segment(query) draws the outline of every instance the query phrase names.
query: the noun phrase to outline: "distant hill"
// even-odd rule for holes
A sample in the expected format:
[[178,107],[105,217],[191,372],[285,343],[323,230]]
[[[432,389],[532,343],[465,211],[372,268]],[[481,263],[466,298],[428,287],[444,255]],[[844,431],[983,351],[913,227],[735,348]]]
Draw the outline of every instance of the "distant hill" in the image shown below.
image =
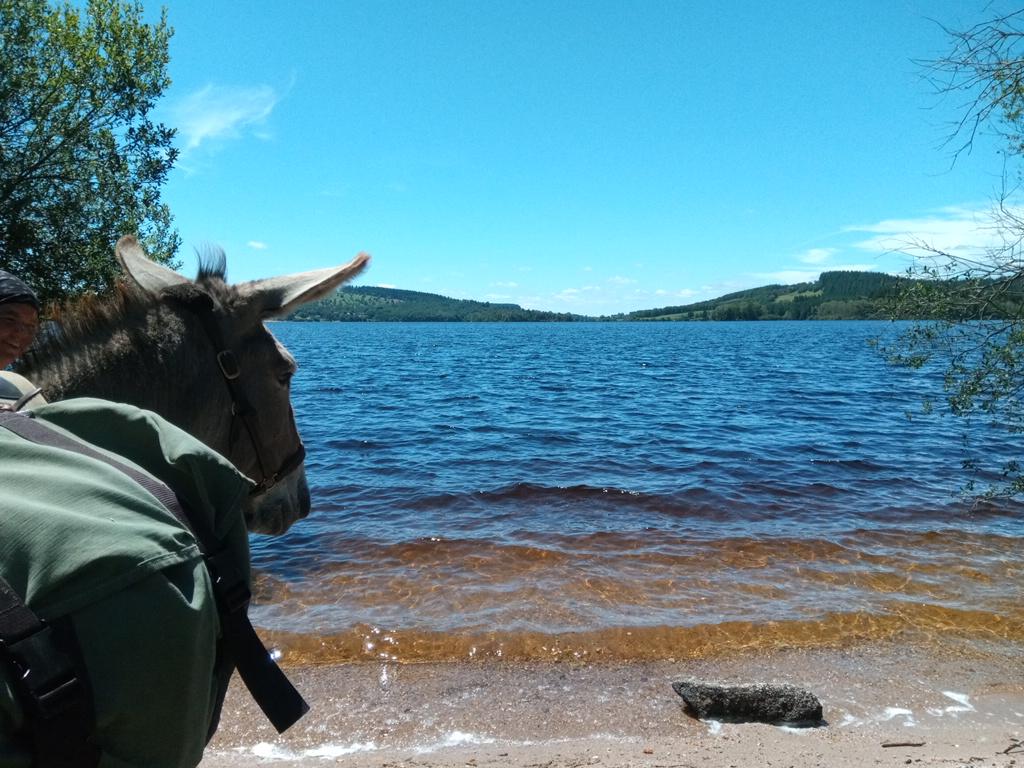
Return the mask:
[[759,320],[856,319],[889,318],[888,301],[909,284],[908,279],[875,272],[831,271],[822,273],[817,281],[787,285],[770,285],[728,294],[718,298],[692,304],[637,311],[619,317],[628,320]]
[[[423,292],[367,286],[344,287],[330,297],[301,307],[288,319],[304,321],[427,321],[508,322],[595,321],[827,320],[888,319],[892,317],[895,296],[918,281],[875,272],[830,271],[822,273],[816,281],[787,285],[770,285],[728,294],[715,299],[686,305],[665,307],[603,317],[596,317],[523,309],[520,305],[456,299]],[[966,317],[978,317],[976,309],[965,305]],[[928,281],[928,290],[941,290],[944,284]]]
[[303,321],[425,321],[508,322],[576,321],[590,319],[577,315],[523,309],[515,304],[492,303],[450,298],[434,294],[405,290],[365,286],[345,286],[330,297],[305,305],[292,314],[288,319]]

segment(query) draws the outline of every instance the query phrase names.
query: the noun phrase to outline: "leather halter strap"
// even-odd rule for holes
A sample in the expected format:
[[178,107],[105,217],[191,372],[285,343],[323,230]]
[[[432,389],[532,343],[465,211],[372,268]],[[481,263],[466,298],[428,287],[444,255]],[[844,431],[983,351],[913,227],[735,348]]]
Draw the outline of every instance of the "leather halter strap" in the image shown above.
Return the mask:
[[[301,440],[298,446],[273,473],[267,471],[254,417],[256,410],[239,385],[241,369],[234,353],[225,343],[214,313],[212,298],[203,293],[207,300],[190,305],[215,349],[217,364],[227,387],[232,403],[232,417],[240,420],[248,436],[255,454],[260,476],[255,487],[250,491],[250,495],[257,495],[267,491],[302,464],[305,458],[305,448]],[[229,448],[234,444],[235,429],[232,425]]]

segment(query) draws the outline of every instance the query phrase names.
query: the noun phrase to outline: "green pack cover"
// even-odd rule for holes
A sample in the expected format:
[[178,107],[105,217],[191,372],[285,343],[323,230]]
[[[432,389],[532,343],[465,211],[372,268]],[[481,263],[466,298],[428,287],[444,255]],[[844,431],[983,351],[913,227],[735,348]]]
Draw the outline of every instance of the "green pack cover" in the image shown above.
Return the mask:
[[[99,460],[28,441],[0,427],[0,574],[44,621],[69,614],[85,659],[95,699],[98,744],[104,753],[100,765],[108,768],[196,766],[200,761],[226,682],[218,654],[219,621],[210,579],[193,535],[155,498],[120,471]],[[141,469],[171,487],[195,514],[205,516],[248,574],[249,551],[241,504],[252,484],[225,459],[153,413],[122,404],[83,398],[45,405],[33,411],[37,419]],[[22,734],[22,712],[0,668],[0,768],[29,768],[32,761]]]

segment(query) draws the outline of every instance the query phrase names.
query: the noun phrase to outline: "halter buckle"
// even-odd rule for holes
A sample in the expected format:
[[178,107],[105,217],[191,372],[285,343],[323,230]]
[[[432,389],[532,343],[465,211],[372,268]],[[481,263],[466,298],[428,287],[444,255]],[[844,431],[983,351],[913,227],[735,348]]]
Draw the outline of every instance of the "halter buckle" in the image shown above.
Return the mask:
[[241,371],[236,358],[232,350],[228,349],[217,353],[216,358],[221,371],[225,379],[232,381],[239,378]]

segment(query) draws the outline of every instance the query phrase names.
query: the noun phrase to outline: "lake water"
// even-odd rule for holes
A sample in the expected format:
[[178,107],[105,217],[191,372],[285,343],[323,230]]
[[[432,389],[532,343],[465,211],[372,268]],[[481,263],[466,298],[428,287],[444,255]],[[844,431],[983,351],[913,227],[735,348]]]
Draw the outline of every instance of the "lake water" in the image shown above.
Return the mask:
[[568,324],[272,324],[299,362],[292,398],[307,449],[314,513],[282,538],[252,538],[257,598],[253,617],[291,661],[506,659],[638,659],[699,657],[749,648],[838,645],[892,638],[923,643],[956,634],[979,650],[989,641],[1024,641],[1021,505],[973,507],[954,495],[965,478],[960,462],[972,452],[1010,456],[1020,446],[988,429],[975,428],[965,449],[962,421],[921,414],[922,396],[941,394],[937,376],[890,368],[867,340],[894,332],[889,323],[764,322],[760,323]]

